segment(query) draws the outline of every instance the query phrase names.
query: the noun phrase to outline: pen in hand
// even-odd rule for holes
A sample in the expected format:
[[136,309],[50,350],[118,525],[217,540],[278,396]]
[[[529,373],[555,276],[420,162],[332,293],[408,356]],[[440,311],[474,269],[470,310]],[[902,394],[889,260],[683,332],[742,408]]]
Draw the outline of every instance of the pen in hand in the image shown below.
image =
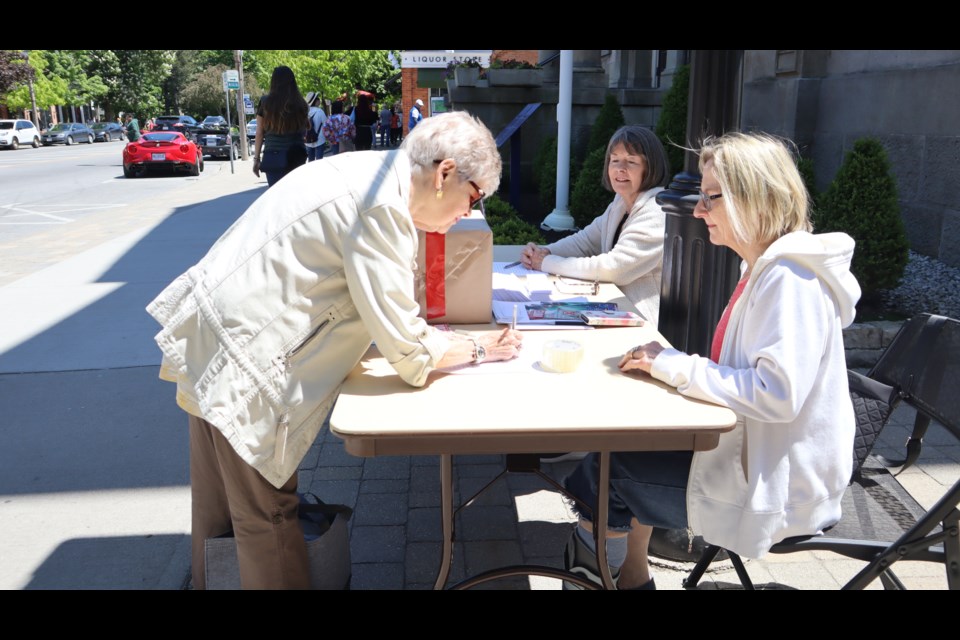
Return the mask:
[[515,261],[504,266],[503,268],[505,269],[509,269],[520,265],[522,261]]

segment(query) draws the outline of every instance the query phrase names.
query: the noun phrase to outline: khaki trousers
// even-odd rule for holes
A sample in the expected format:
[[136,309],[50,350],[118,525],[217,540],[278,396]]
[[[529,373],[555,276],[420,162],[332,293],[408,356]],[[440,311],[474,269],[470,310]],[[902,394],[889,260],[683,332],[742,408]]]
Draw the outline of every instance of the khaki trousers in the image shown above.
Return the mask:
[[297,472],[278,490],[240,458],[220,431],[201,418],[190,415],[190,462],[192,505],[192,576],[194,589],[206,589],[204,542],[206,538],[223,534],[233,529],[236,541],[242,589],[305,589],[310,587],[306,547],[298,517]]

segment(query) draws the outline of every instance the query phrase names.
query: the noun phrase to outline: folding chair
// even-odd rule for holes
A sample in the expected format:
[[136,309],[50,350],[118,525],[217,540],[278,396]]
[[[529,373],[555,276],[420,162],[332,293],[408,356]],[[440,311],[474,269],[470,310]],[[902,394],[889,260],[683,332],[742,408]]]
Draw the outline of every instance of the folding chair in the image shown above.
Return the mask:
[[[849,372],[851,397],[857,418],[853,482],[845,493],[841,521],[820,535],[789,538],[772,546],[770,553],[789,553],[799,551],[826,550],[866,562],[866,566],[844,585],[842,589],[862,589],[879,577],[885,589],[905,589],[891,568],[895,563],[907,560],[937,562],[945,565],[948,589],[960,591],[960,479],[926,512],[906,493],[886,467],[899,467],[897,473],[914,463],[920,455],[922,440],[931,420],[936,420],[960,441],[960,321],[930,314],[919,314],[906,323],[867,376]],[[917,412],[905,460],[892,461],[880,456],[867,458],[880,430],[901,400]],[[683,584],[684,588],[696,588],[703,574],[722,549],[709,545]],[[754,588],[741,559],[727,551],[744,589]]]

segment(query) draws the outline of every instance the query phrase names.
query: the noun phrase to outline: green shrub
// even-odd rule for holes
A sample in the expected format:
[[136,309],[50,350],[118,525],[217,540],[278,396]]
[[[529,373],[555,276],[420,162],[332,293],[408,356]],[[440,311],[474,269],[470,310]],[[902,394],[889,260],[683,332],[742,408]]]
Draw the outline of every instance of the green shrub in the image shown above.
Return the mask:
[[576,226],[582,229],[604,212],[613,198],[613,194],[605,189],[601,182],[606,148],[597,148],[587,156],[579,173],[571,195],[570,204],[571,215],[573,216]]
[[491,227],[494,238],[494,244],[501,245],[525,244],[529,242],[544,243],[544,238],[537,227],[521,219],[518,212],[510,204],[494,194],[484,200],[487,224]]
[[818,232],[842,231],[854,238],[856,245],[851,269],[859,282],[866,302],[874,299],[881,290],[895,287],[902,277],[907,263],[909,247],[900,215],[896,185],[886,153],[880,142],[873,138],[865,138],[856,141],[852,150],[848,153],[835,178],[821,198],[813,221]]
[[673,83],[664,96],[662,108],[655,131],[666,150],[670,163],[670,170],[671,176],[682,171],[684,162],[684,150],[675,145],[687,146],[687,118],[690,71],[689,65],[684,65],[678,68],[673,78]]
[[798,171],[809,194],[810,214],[812,218],[817,210],[817,204],[819,197],[817,193],[814,166],[812,159],[800,157],[797,162]]
[[536,155],[534,165],[534,178],[537,185],[540,201],[546,206],[554,205],[556,197],[557,146],[558,142],[555,136],[544,139]]
[[618,129],[625,125],[624,115],[616,98],[613,94],[607,94],[605,101],[592,127],[586,151],[587,156],[597,149],[606,149],[609,140]]
[[530,223],[518,218],[512,218],[500,222],[496,225],[491,227],[494,238],[494,244],[499,245],[524,245],[530,242],[538,244],[545,244],[545,239],[537,227]]
[[502,199],[497,195],[493,194],[484,200],[484,205],[487,223],[492,228],[494,225],[506,220],[519,217],[519,213],[506,201]]

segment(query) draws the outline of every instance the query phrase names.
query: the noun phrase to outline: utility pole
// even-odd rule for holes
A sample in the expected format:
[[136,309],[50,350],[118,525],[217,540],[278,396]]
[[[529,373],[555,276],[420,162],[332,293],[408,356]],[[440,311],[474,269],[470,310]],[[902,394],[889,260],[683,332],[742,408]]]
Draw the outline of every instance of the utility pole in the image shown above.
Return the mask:
[[246,133],[245,111],[243,101],[243,97],[245,93],[244,75],[242,62],[243,50],[234,50],[234,56],[235,66],[238,70],[239,76],[239,89],[236,93],[236,99],[238,119],[238,124],[241,140],[241,158],[245,161],[249,159],[248,139]]
[[[31,70],[28,80],[28,87],[31,100],[31,109],[32,121],[35,128],[39,131],[40,129],[34,84],[33,83],[33,74]],[[24,51],[23,55],[26,62],[29,66],[29,51]]]

